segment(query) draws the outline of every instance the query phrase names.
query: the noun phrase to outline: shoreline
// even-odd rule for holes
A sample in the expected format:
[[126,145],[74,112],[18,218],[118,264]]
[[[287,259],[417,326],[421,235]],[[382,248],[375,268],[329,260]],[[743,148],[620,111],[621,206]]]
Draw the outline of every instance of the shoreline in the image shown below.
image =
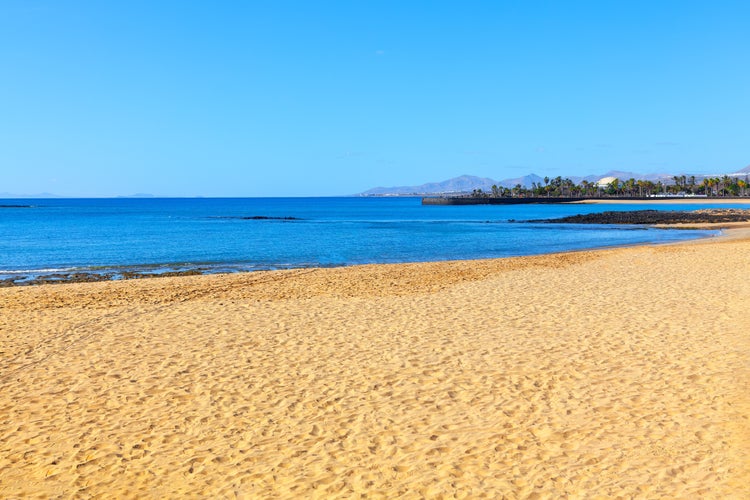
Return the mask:
[[[100,273],[91,272],[84,269],[73,270],[52,274],[48,274],[22,281],[16,281],[21,278],[0,278],[0,291],[4,288],[51,286],[80,283],[93,283],[122,282],[195,276],[238,275],[258,273],[270,273],[301,270],[352,268],[363,266],[424,264],[448,262],[469,262],[491,260],[523,258],[550,255],[562,255],[568,253],[596,251],[610,249],[654,245],[652,246],[686,243],[722,236],[718,234],[699,235],[690,239],[675,241],[651,241],[635,243],[621,243],[537,254],[503,256],[480,259],[454,259],[427,261],[391,262],[341,265],[293,267],[274,269],[241,269],[233,271],[210,271],[204,265],[182,271],[169,271],[157,273],[150,273],[134,271],[107,271]],[[704,224],[654,224],[648,226],[660,229],[714,231],[723,231],[724,225],[706,223]],[[151,268],[152,264],[146,264],[142,267]],[[230,266],[219,266],[223,269]]]
[[0,286],[0,291],[8,289],[46,287],[53,286],[122,283],[206,277],[235,277],[252,276],[257,274],[265,276],[287,273],[353,269],[378,267],[419,266],[482,263],[523,259],[548,258],[562,257],[571,254],[605,252],[620,249],[685,245],[722,240],[750,238],[750,222],[726,222],[724,223],[686,223],[650,224],[646,226],[659,229],[716,231],[716,234],[708,234],[685,240],[604,245],[595,247],[536,254],[470,259],[455,259],[428,261],[372,263],[343,265],[295,267],[279,269],[265,269],[213,272],[202,270],[191,270],[153,274],[129,272],[127,278],[108,278],[84,280],[54,280],[38,283],[22,283]]
[[[243,255],[234,255],[238,260],[221,263],[215,262],[169,261],[169,256],[155,263],[149,261],[147,256],[136,257],[136,260],[146,260],[144,264],[101,265],[101,262],[120,262],[129,260],[126,255],[115,253],[115,257],[103,258],[97,265],[80,267],[50,262],[50,258],[36,260],[49,264],[38,266],[47,269],[32,269],[22,256],[11,270],[0,271],[0,287],[79,282],[115,281],[123,279],[138,279],[154,277],[213,274],[227,272],[251,272],[259,270],[328,267],[322,262],[314,262],[327,259],[314,258],[302,260],[293,258],[275,265],[271,258],[264,265],[262,256],[253,255],[254,261],[242,262]],[[544,236],[549,237],[549,233],[536,233],[532,236],[543,234],[532,246],[516,245],[510,248],[502,242],[498,242],[499,247],[491,244],[480,245],[482,251],[452,252],[427,251],[440,247],[440,242],[431,242],[416,252],[399,255],[399,260],[406,262],[416,262],[434,258],[486,258],[493,255],[500,258],[515,255],[522,252],[532,255],[552,251]],[[609,238],[599,234],[595,237],[583,238],[582,243],[570,238],[563,244],[552,245],[554,251],[588,245],[588,249],[603,248],[624,245],[642,244],[640,240],[647,240],[643,244],[655,243],[661,240],[701,237],[701,235],[688,235],[676,236],[651,230],[637,235],[616,230],[611,232],[615,237]],[[371,252],[362,258],[354,258],[349,252],[349,263],[344,256],[337,260],[335,265],[349,266],[362,262],[383,260],[381,254]],[[665,229],[669,226],[653,224],[662,221],[657,218],[639,219],[636,212],[632,212],[633,218],[626,223],[639,225],[638,229],[646,228]],[[231,216],[232,218],[271,219],[288,220],[291,216]],[[686,225],[673,225],[674,229],[712,230],[711,227],[700,228]],[[736,209],[714,209],[711,211],[744,212]],[[80,263],[91,262],[93,258],[81,258]],[[496,221],[483,221],[487,223],[506,223],[504,219]],[[546,220],[520,222],[558,222]],[[702,222],[691,219],[691,223]],[[516,222],[513,218],[506,222]],[[669,214],[674,212],[662,211]]]
[[646,204],[657,205],[686,204],[707,205],[716,204],[720,205],[731,204],[737,204],[741,205],[750,204],[750,197],[650,197],[646,198],[636,197],[599,197],[595,198],[579,197],[466,197],[459,196],[451,197],[429,196],[421,195],[422,205],[445,206],[492,205],[557,204]]
[[570,202],[573,204],[651,204],[657,205],[670,204],[680,205],[687,204],[723,204],[736,204],[745,205],[750,204],[750,197],[728,198],[719,197],[715,198],[673,198],[669,197],[664,198],[633,200],[623,200],[615,198],[610,198],[588,199],[580,201]]
[[[218,271],[213,271],[205,265],[198,265],[180,271],[175,268],[186,266],[164,265],[165,271],[150,273],[137,270],[158,267],[153,264],[145,264],[141,266],[113,267],[101,272],[93,272],[83,268],[65,270],[60,272],[40,274],[31,270],[27,272],[0,273],[0,289],[21,287],[55,285],[78,283],[116,282],[157,278],[159,279],[190,276],[202,276],[297,270],[357,267],[363,265],[386,265],[413,264],[429,262],[453,262],[453,260],[423,261],[391,263],[357,264],[334,266],[320,266],[292,267],[280,269],[243,269],[239,266],[228,264],[217,265]],[[603,249],[649,245],[674,244],[709,238],[716,235],[702,235],[688,240],[658,242],[650,241],[641,243],[605,245],[588,248],[572,249],[565,252],[556,252],[515,256],[504,256],[492,258],[488,260],[527,257],[575,252],[595,251]],[[655,224],[646,224],[647,227],[662,229],[714,231],[730,227],[744,227],[750,223],[725,223]],[[489,259],[462,259],[459,261],[487,260]],[[224,271],[224,269],[238,267],[235,271]],[[27,280],[25,275],[37,276]],[[19,277],[12,277],[13,273]]]
[[750,295],[750,283],[736,274],[750,267],[750,227],[734,228],[717,237],[665,245],[644,245],[500,259],[376,265],[9,288],[0,289],[3,366],[0,371],[0,496],[106,495],[128,497],[233,496],[289,497],[379,495],[553,496],[739,497],[749,481],[750,350],[744,298]]
[[[239,275],[259,273],[269,273],[323,269],[337,269],[354,268],[362,266],[391,266],[419,264],[486,261],[506,259],[528,258],[551,255],[563,255],[567,253],[588,252],[610,249],[653,245],[654,246],[686,243],[722,236],[718,234],[698,235],[690,239],[674,241],[650,241],[635,243],[617,243],[592,247],[525,255],[514,255],[475,259],[455,259],[424,261],[392,262],[334,265],[326,266],[317,265],[271,269],[243,269],[232,271],[211,271],[202,266],[182,271],[169,271],[157,273],[150,273],[134,271],[108,271],[96,273],[81,269],[52,274],[46,274],[39,277],[17,282],[18,278],[0,278],[0,289],[9,288],[47,286],[55,286],[71,284],[121,282],[188,277],[192,276]],[[654,224],[648,226],[660,229],[714,231],[720,231],[724,228],[717,224],[705,223],[707,224]],[[223,269],[230,266],[219,266]],[[146,268],[153,267],[149,263]]]

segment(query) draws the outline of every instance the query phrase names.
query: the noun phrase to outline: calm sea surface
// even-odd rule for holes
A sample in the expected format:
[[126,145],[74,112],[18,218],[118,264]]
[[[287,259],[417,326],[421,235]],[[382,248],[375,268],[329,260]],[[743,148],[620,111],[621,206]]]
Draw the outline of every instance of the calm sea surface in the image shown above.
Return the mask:
[[[717,234],[712,231],[659,230],[634,226],[621,227],[590,225],[533,224],[512,222],[612,210],[660,209],[665,210],[706,208],[711,205],[534,205],[494,206],[422,206],[419,198],[244,198],[240,199],[68,199],[0,200],[0,205],[31,205],[27,208],[0,208],[0,278],[80,271],[95,272],[161,272],[196,269],[213,272],[363,264],[487,258],[537,254],[569,250],[650,242],[668,242]],[[272,219],[246,219],[242,217],[268,217]]]

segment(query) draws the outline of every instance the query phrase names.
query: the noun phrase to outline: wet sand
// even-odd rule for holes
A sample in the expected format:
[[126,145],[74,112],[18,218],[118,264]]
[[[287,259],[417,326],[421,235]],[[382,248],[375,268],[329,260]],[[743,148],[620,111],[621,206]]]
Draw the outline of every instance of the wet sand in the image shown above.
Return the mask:
[[0,289],[0,497],[235,498],[273,497],[332,498],[370,497],[547,498],[747,498],[750,481],[750,331],[748,320],[750,231],[736,228],[730,236],[685,244],[636,247],[498,260],[369,266],[8,288]]

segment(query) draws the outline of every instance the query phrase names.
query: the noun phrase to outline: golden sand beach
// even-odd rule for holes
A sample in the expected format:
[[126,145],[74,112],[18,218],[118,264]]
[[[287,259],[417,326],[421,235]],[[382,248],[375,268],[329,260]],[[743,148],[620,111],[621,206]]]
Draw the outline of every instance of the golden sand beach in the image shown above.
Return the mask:
[[0,289],[0,498],[353,498],[705,498],[747,498],[750,494],[750,234],[735,229],[732,237],[668,246],[647,246],[497,260],[367,266],[11,288]]

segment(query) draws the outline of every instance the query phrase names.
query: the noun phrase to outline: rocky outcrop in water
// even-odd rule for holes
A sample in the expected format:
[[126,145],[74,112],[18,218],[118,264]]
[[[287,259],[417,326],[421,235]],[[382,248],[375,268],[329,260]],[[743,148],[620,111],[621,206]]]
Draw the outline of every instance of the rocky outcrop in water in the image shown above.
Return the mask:
[[198,268],[192,269],[154,273],[134,271],[108,272],[103,273],[89,272],[81,272],[50,274],[33,277],[19,275],[8,278],[0,279],[0,287],[22,286],[48,284],[81,283],[128,279],[126,280],[160,277],[172,277],[198,275],[205,274],[206,270]]
[[282,217],[276,216],[214,216],[208,218],[215,219],[223,219],[246,220],[261,220],[268,221],[266,220],[285,221],[297,221],[304,220],[296,217],[286,216]]
[[533,220],[528,222],[555,223],[596,224],[682,224],[750,222],[750,210],[742,209],[703,209],[694,211],[672,211],[650,210],[626,211],[609,211],[598,213],[582,214],[554,219]]

